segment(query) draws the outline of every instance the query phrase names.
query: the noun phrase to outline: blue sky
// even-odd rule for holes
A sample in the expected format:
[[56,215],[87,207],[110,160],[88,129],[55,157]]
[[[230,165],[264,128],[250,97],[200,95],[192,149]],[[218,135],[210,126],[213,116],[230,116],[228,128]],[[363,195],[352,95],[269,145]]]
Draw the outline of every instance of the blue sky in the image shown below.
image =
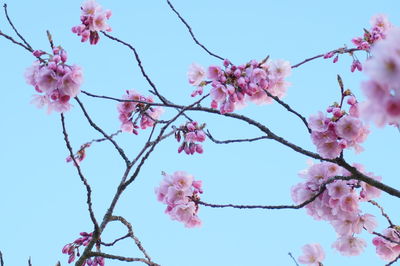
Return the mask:
[[[330,248],[336,237],[333,229],[327,222],[315,221],[302,210],[264,211],[201,208],[199,215],[204,225],[197,229],[188,229],[163,214],[165,206],[156,201],[154,190],[161,180],[161,172],[187,171],[204,182],[203,200],[211,203],[272,204],[291,203],[290,187],[301,181],[296,172],[307,167],[306,158],[273,141],[263,141],[247,144],[217,145],[206,140],[203,155],[187,156],[176,152],[178,145],[172,137],[158,146],[147,162],[138,178],[120,199],[115,212],[131,222],[136,234],[154,261],[162,265],[184,266],[217,265],[294,265],[287,253],[291,252],[298,257],[304,244],[319,242],[327,253],[325,265],[384,265],[375,253],[370,235],[361,235],[369,244],[362,256],[350,258],[341,256]],[[58,259],[64,266],[68,258],[61,253],[61,248],[78,237],[79,232],[91,230],[92,226],[86,209],[84,189],[73,166],[64,162],[68,152],[64,144],[59,114],[49,115],[29,104],[34,89],[24,82],[23,73],[33,62],[33,56],[2,38],[0,42],[0,73],[3,95],[0,106],[2,129],[0,133],[2,174],[0,180],[0,247],[7,265],[24,265],[30,255],[34,265],[54,265]],[[238,64],[270,55],[274,59],[285,59],[294,64],[306,58],[346,45],[351,46],[350,39],[363,33],[363,28],[369,28],[369,19],[374,14],[385,13],[395,25],[400,25],[398,14],[400,3],[396,0],[370,4],[360,1],[246,1],[180,1],[172,2],[190,24],[199,40],[212,51]],[[85,80],[82,89],[96,94],[120,97],[129,88],[146,94],[150,88],[142,77],[131,52],[127,48],[102,37],[97,47],[79,43],[79,38],[71,33],[70,28],[79,23],[80,1],[33,1],[11,0],[7,2],[14,23],[35,49],[50,50],[44,31],[51,30],[56,45],[61,44],[69,53],[69,62],[82,66]],[[114,13],[109,22],[113,29],[112,34],[130,43],[137,48],[146,70],[161,92],[172,101],[183,104],[191,103],[191,88],[187,82],[186,71],[193,61],[205,66],[221,63],[207,54],[194,43],[184,26],[172,12],[164,1],[104,1],[99,2]],[[359,89],[360,81],[366,79],[363,73],[350,73],[351,58],[345,55],[335,64],[322,59],[308,63],[293,71],[289,79],[292,84],[284,100],[306,117],[325,108],[340,97],[336,79],[337,73],[342,76],[345,86],[361,97]],[[82,164],[83,171],[93,188],[94,209],[98,218],[102,217],[114,193],[123,171],[123,163],[110,143],[94,144],[87,152],[87,158]],[[364,144],[365,152],[356,156],[351,150],[345,154],[348,161],[365,164],[367,170],[382,176],[385,183],[398,188],[399,132],[392,128],[377,129],[371,125],[371,133]],[[263,106],[250,105],[239,112],[260,121],[277,134],[309,150],[315,150],[302,123],[277,104]],[[194,112],[191,116],[204,123],[217,139],[261,136],[259,132],[238,121]],[[120,128],[115,102],[98,100],[80,95],[94,121],[111,134]],[[99,136],[86,122],[78,106],[66,114],[66,121],[72,144],[75,150],[83,143]],[[122,133],[117,139],[132,158],[148,135],[147,129],[136,136]],[[132,242],[125,241],[116,247],[103,250],[110,253],[134,257],[141,256]],[[378,200],[397,223],[399,209],[397,199],[385,194]],[[109,224],[102,239],[108,242],[126,233],[120,224]],[[0,30],[14,36],[3,15],[0,21]],[[363,205],[365,211],[379,216],[378,210]],[[379,218],[379,232],[386,227],[385,221]],[[121,261],[107,261],[105,265],[122,265]],[[359,53],[359,60],[365,60],[365,54]],[[168,110],[164,116],[172,115],[174,111]]]

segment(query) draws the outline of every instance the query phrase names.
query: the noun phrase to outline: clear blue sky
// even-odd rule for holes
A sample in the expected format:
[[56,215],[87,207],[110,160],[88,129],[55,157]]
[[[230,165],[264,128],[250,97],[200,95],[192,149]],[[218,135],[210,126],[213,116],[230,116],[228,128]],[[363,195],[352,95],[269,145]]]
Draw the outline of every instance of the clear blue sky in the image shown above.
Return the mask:
[[[330,248],[336,237],[333,229],[327,222],[315,221],[302,210],[288,210],[280,211],[213,209],[202,207],[199,214],[204,224],[201,229],[188,229],[163,213],[165,206],[155,200],[154,189],[161,180],[161,172],[187,171],[204,182],[203,200],[211,203],[274,204],[291,203],[290,187],[301,181],[296,172],[307,167],[306,158],[273,141],[226,146],[216,145],[208,141],[204,144],[205,154],[192,156],[177,154],[178,143],[172,138],[158,146],[136,181],[120,199],[114,214],[123,216],[131,222],[137,235],[155,262],[169,266],[242,265],[295,265],[286,253],[291,252],[298,257],[304,244],[320,242],[326,251],[325,265],[384,265],[376,254],[369,235],[361,235],[368,243],[368,248],[360,257],[344,258]],[[26,265],[30,255],[34,265],[54,265],[58,259],[65,266],[68,257],[60,253],[62,247],[77,238],[79,232],[92,230],[85,202],[85,191],[72,165],[64,162],[68,153],[64,143],[58,114],[47,115],[28,103],[35,90],[24,81],[23,74],[33,61],[33,56],[2,38],[0,42],[0,74],[2,85],[0,143],[1,147],[0,210],[0,247],[7,265]],[[369,28],[369,18],[376,13],[386,13],[394,24],[400,25],[398,14],[400,3],[396,0],[376,2],[354,1],[222,1],[177,1],[172,2],[190,24],[199,40],[211,50],[239,64],[268,55],[275,59],[282,58],[294,64],[314,55],[347,45],[351,46],[350,39],[361,34],[364,28]],[[79,23],[81,1],[9,0],[7,4],[14,23],[35,49],[49,50],[45,30],[51,30],[56,45],[61,44],[69,53],[69,62],[83,66],[85,81],[81,89],[98,94],[119,97],[128,89],[135,89],[143,93],[150,89],[141,75],[131,52],[124,47],[102,37],[98,45],[81,44],[78,37],[71,33],[70,28]],[[146,69],[161,92],[170,99],[182,104],[191,102],[190,94],[192,89],[187,82],[186,72],[192,61],[206,66],[220,63],[195,45],[184,26],[172,12],[164,1],[120,1],[102,0],[100,4],[114,12],[109,22],[113,29],[112,34],[132,44],[137,48]],[[325,108],[340,97],[335,75],[340,73],[346,86],[360,96],[359,82],[367,78],[361,73],[350,73],[351,58],[343,55],[337,64],[320,59],[294,70],[289,80],[292,84],[284,100],[307,117]],[[101,218],[115,191],[123,171],[123,163],[110,143],[92,145],[87,152],[87,159],[82,163],[83,171],[93,188],[94,206],[97,217]],[[385,183],[398,188],[399,133],[393,128],[377,129],[372,126],[372,132],[364,144],[365,152],[359,155],[346,151],[348,161],[365,164],[367,170],[382,176]],[[302,123],[277,104],[262,107],[251,105],[240,112],[260,121],[276,133],[310,150],[314,148]],[[242,123],[225,118],[192,113],[199,122],[205,122],[215,136],[221,139],[260,136],[259,132]],[[92,118],[108,132],[115,132],[120,127],[115,102],[97,100],[81,95]],[[66,116],[67,127],[75,151],[83,142],[100,137],[87,123],[76,105]],[[125,134],[117,138],[130,156],[134,156],[149,133],[149,129],[138,136]],[[399,223],[399,200],[384,194],[379,200],[395,221]],[[134,257],[140,255],[133,243],[126,241],[104,252]],[[103,241],[109,242],[126,233],[120,224],[110,224],[103,236]],[[13,34],[5,19],[1,16],[0,31]],[[377,209],[363,206],[363,210],[379,216]],[[379,218],[379,232],[386,227],[385,221]],[[107,261],[105,265],[124,265],[120,262]],[[360,60],[364,60],[366,55],[360,54]]]

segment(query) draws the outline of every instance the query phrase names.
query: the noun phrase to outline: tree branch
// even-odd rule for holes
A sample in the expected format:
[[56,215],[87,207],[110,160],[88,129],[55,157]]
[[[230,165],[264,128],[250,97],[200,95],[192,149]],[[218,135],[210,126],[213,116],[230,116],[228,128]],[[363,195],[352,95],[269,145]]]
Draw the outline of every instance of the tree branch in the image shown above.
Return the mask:
[[89,185],[87,180],[82,173],[79,165],[75,159],[73,155],[74,155],[68,136],[65,124],[64,117],[63,113],[61,113],[61,119],[63,131],[64,139],[68,150],[76,168],[79,176],[81,180],[86,188],[87,194],[87,200],[88,208],[91,220],[94,225],[94,228],[96,232],[99,230],[99,226],[95,217],[92,207],[91,193],[92,193],[90,185]]
[[145,259],[141,258],[134,258],[119,256],[105,253],[99,252],[91,252],[87,255],[89,255],[89,257],[100,257],[122,261],[129,262],[142,262],[150,266],[160,266]]
[[126,219],[121,216],[111,216],[110,219],[110,221],[119,221],[128,228],[128,235],[132,238],[139,249],[144,255],[149,262],[153,262],[152,261],[150,257],[142,245],[139,239],[134,235],[132,226]]
[[224,58],[214,53],[209,50],[202,44],[198,41],[193,32],[191,27],[174,7],[170,1],[168,0],[167,1],[167,3],[169,6],[173,11],[179,18],[186,27],[195,43],[208,53],[210,55],[221,60],[224,60]]
[[33,49],[30,45],[18,31],[12,22],[8,14],[7,5],[8,4],[4,4],[3,6],[6,18],[8,22],[14,31],[17,35],[24,43],[28,49],[29,51],[33,51]]
[[390,227],[394,227],[394,225],[391,220],[389,216],[385,213],[383,207],[382,207],[375,201],[372,200],[368,201],[368,202],[380,209],[382,216],[384,216],[388,222],[390,226]]
[[90,117],[82,103],[77,96],[75,99],[78,103],[90,125],[96,130],[99,132],[107,139],[111,142],[119,153],[122,158],[125,162],[127,166],[131,163],[121,147],[117,144],[115,140],[114,140],[108,135],[95,123],[93,121]]
[[[341,54],[348,53],[350,54],[356,51],[361,51],[361,49],[357,48],[353,48],[349,49],[344,47],[342,48],[336,49],[329,52],[327,53]],[[292,69],[296,68],[306,63],[316,59],[324,56],[326,53],[324,54],[320,54],[304,60],[299,63],[296,64],[292,66]]]

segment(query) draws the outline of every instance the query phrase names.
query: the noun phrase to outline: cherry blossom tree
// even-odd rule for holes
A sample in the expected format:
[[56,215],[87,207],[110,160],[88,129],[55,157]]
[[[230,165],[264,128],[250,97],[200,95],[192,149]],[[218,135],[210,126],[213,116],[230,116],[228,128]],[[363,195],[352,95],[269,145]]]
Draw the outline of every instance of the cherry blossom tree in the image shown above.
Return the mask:
[[[388,213],[380,200],[383,194],[395,202],[400,196],[400,191],[388,179],[358,159],[373,130],[389,129],[396,132],[400,126],[400,30],[385,14],[377,14],[372,17],[368,26],[356,33],[346,46],[325,48],[318,54],[294,63],[270,53],[241,62],[235,62],[215,52],[197,36],[185,16],[168,0],[163,5],[186,32],[186,38],[192,41],[211,62],[207,66],[194,62],[188,65],[186,79],[188,89],[173,90],[187,98],[183,104],[153,78],[152,72],[134,43],[114,34],[113,12],[94,0],[87,0],[80,5],[80,13],[75,14],[76,23],[69,28],[70,37],[84,50],[95,49],[104,43],[124,51],[134,62],[147,89],[131,88],[98,91],[85,81],[85,71],[71,50],[62,44],[57,31],[49,30],[43,35],[48,47],[38,47],[28,40],[30,36],[15,26],[8,7],[4,3],[4,18],[10,30],[0,30],[1,40],[27,54],[33,62],[25,71],[25,79],[34,94],[30,102],[60,124],[59,147],[65,147],[64,168],[74,170],[69,173],[80,181],[80,202],[85,201],[85,228],[68,237],[69,241],[60,249],[60,262],[78,265],[113,265],[116,261],[140,263],[153,266],[162,264],[157,258],[157,250],[149,250],[141,241],[135,227],[118,206],[126,194],[144,177],[143,169],[150,166],[160,172],[154,191],[148,191],[172,220],[183,225],[182,230],[196,230],[208,221],[202,218],[202,210],[232,209],[240,213],[263,210],[263,215],[280,215],[275,210],[306,211],[307,215],[328,224],[337,237],[330,239],[331,246],[324,247],[312,239],[304,239],[304,246],[297,246],[297,259],[289,251],[290,264],[323,265],[326,249],[333,249],[343,256],[361,256],[369,244],[386,265],[393,265],[400,257],[400,230],[395,217]],[[196,175],[188,165],[177,160],[166,169],[158,168],[157,160],[174,155],[196,162],[203,168],[217,167],[223,174],[225,168],[239,167],[249,172],[262,163],[255,153],[244,153],[237,145],[264,145],[268,149],[266,142],[276,144],[287,153],[309,160],[307,166],[292,174],[300,177],[287,192],[287,201],[292,203],[251,204],[239,195],[233,203],[219,203],[228,201],[218,195],[218,190],[229,190],[229,184],[216,189],[215,200],[207,196],[208,177]],[[342,74],[334,75],[334,98],[312,112],[304,115],[296,106],[300,103],[286,101],[285,97],[297,85],[289,80],[292,75],[301,75],[301,69],[316,61],[346,69],[346,78],[364,71],[367,77],[356,88],[349,88]],[[103,182],[90,174],[90,154],[100,147],[107,142],[112,151],[103,155],[110,160],[119,160],[119,169],[114,171],[106,199],[100,202],[96,199],[105,195],[96,192],[95,184]],[[276,116],[268,110],[271,106],[302,127],[301,135],[308,139],[309,144],[293,141],[269,125],[269,121],[251,113],[260,111],[266,116]],[[200,158],[207,155],[212,146],[236,148],[236,161],[227,155],[220,156],[210,164],[203,165]],[[113,111],[114,123],[105,127],[101,114],[91,113],[94,104],[99,104],[106,115]],[[129,239],[135,246],[134,256],[118,254],[118,246]],[[91,133],[78,141],[71,135],[78,135],[84,131],[70,125],[84,122],[91,127]],[[108,233],[113,224],[120,224],[126,232],[121,236]],[[35,154],[44,158],[43,168],[48,160],[44,155],[49,144],[43,138],[43,148]],[[167,71],[171,62],[158,62],[157,71]],[[255,186],[256,178],[245,176],[240,181]],[[319,101],[311,93],[306,104],[311,106]],[[98,63],[106,65],[100,50],[96,50]],[[117,60],[110,63],[114,69],[119,67]],[[162,156],[152,160],[162,148]],[[267,183],[272,187],[277,186],[273,180]],[[24,149],[14,142],[14,149]],[[0,266],[5,264],[0,252]],[[279,118],[277,123],[288,123]],[[190,245],[190,240],[181,245]],[[232,219],[223,214],[225,220]],[[226,120],[235,122],[226,124]],[[141,202],[142,207],[148,204]]]

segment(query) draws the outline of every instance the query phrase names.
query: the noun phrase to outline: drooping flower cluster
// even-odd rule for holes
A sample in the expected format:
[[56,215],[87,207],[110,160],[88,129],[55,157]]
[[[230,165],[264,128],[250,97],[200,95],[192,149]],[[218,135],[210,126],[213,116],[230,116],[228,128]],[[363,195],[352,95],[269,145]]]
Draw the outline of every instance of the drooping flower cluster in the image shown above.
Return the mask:
[[[74,261],[76,257],[80,257],[79,248],[82,246],[87,246],[91,240],[92,238],[92,233],[80,232],[81,237],[77,239],[72,243],[70,243],[64,246],[61,253],[69,255],[68,263],[70,263]],[[86,259],[84,263],[83,262],[83,266],[87,265],[90,266],[104,266],[105,262],[103,257],[94,257],[93,259],[91,258]]]
[[[48,54],[44,51],[34,50],[33,55],[41,59],[34,62],[32,66],[27,69],[25,73],[25,77],[28,84],[32,85],[39,94],[33,96],[33,100],[31,102],[39,108],[46,106],[49,114],[53,111],[59,112],[63,112],[67,111],[71,108],[70,99],[78,95],[80,91],[80,87],[83,81],[83,76],[81,68],[75,65],[71,66],[66,64],[67,58],[67,52],[60,47],[55,47],[53,50],[53,54]],[[48,56],[48,58],[41,58],[44,56]]]
[[211,84],[210,94],[212,99],[211,108],[219,108],[221,114],[231,112],[245,105],[246,101],[251,101],[257,104],[267,104],[272,102],[272,98],[267,95],[265,91],[268,91],[270,94],[279,98],[283,97],[289,84],[285,79],[291,73],[291,67],[289,62],[281,60],[269,61],[267,59],[260,62],[253,60],[246,64],[235,66],[227,58],[224,62],[224,69],[218,66],[209,66],[207,76],[210,81],[205,81],[206,75],[206,71],[200,66],[196,64],[191,65],[188,73],[189,83],[196,86],[196,90],[192,93],[192,96],[201,95],[203,92],[203,87],[208,84]]
[[369,31],[364,29],[364,33],[363,37],[356,37],[352,39],[353,44],[359,49],[369,51],[372,45],[378,41],[386,38],[387,31],[391,28],[391,24],[388,19],[386,15],[382,14],[378,14],[378,15],[373,16],[370,21],[371,27]]
[[73,27],[71,31],[81,37],[81,42],[85,42],[89,39],[90,44],[94,45],[98,43],[100,37],[99,36],[98,31],[111,31],[111,27],[107,24],[107,20],[111,17],[112,13],[111,10],[103,10],[101,6],[94,0],[88,0],[83,3],[81,7],[82,13],[80,19],[82,24]]
[[318,266],[322,265],[322,262],[325,258],[325,254],[323,249],[320,244],[316,243],[314,244],[309,244],[305,245],[302,247],[303,253],[303,255],[298,258],[299,263],[304,264],[308,266]]
[[[383,231],[382,235],[391,240],[395,242],[392,242],[382,237],[375,237],[371,242],[375,245],[377,254],[384,260],[388,261],[392,261],[396,259],[400,254],[400,230],[393,228],[388,228]],[[396,242],[398,243],[393,243]]]
[[153,127],[155,123],[160,116],[163,112],[163,109],[160,107],[153,107],[146,103],[153,103],[153,100],[151,96],[147,97],[141,95],[133,90],[127,90],[125,95],[123,97],[124,100],[131,100],[131,102],[123,102],[118,104],[117,108],[119,113],[119,118],[122,123],[121,127],[121,131],[133,133],[137,135],[139,126],[137,124],[140,118],[140,128],[145,129],[148,127]]
[[[349,256],[359,255],[363,250],[366,245],[365,241],[355,236],[355,234],[360,234],[363,229],[371,233],[377,224],[373,215],[369,214],[363,214],[359,208],[360,202],[368,201],[380,195],[380,190],[363,182],[355,180],[346,181],[344,180],[336,180],[326,185],[326,190],[305,207],[308,214],[317,220],[324,220],[329,221],[338,235],[337,241],[333,243],[332,247],[338,250],[342,255]],[[327,162],[317,164],[313,164],[306,170],[301,172],[299,175],[307,180],[292,187],[291,193],[293,201],[297,204],[302,203],[319,193],[322,185],[336,176],[350,176],[349,172],[335,164]],[[380,177],[374,176],[373,173],[365,173],[370,177],[380,181]],[[358,170],[364,173],[364,169],[361,165],[354,165]]]
[[206,124],[199,125],[196,121],[192,121],[187,123],[176,130],[175,137],[178,142],[180,142],[182,133],[184,141],[178,149],[178,154],[185,150],[185,154],[192,155],[195,153],[203,153],[203,149],[202,145],[195,142],[202,142],[206,139],[206,135],[203,130]]
[[366,102],[361,109],[362,116],[369,120],[373,120],[377,126],[382,127],[387,124],[392,124],[398,126],[400,123],[400,28],[394,27],[387,32],[386,39],[378,41],[372,48],[371,51],[372,56],[365,64],[365,71],[371,80],[365,81],[360,85],[367,99]]
[[201,226],[201,221],[198,216],[199,207],[194,200],[200,200],[199,194],[203,193],[201,186],[202,186],[202,181],[195,181],[193,176],[182,171],[178,171],[171,175],[163,173],[164,177],[160,184],[160,186],[155,189],[158,201],[165,203],[167,207],[165,211],[170,216],[172,220],[176,220],[185,224],[188,228]]
[[366,125],[359,118],[359,105],[354,96],[350,96],[351,92],[345,90],[343,97],[347,97],[347,102],[350,106],[348,114],[339,104],[335,103],[327,108],[327,112],[332,114],[331,118],[327,117],[324,113],[320,112],[315,115],[311,115],[308,121],[309,126],[312,131],[311,137],[314,144],[316,145],[318,153],[324,158],[332,159],[339,156],[343,149],[348,148],[354,148],[356,152],[360,152],[364,149],[359,144],[363,142],[368,135],[369,131]]

